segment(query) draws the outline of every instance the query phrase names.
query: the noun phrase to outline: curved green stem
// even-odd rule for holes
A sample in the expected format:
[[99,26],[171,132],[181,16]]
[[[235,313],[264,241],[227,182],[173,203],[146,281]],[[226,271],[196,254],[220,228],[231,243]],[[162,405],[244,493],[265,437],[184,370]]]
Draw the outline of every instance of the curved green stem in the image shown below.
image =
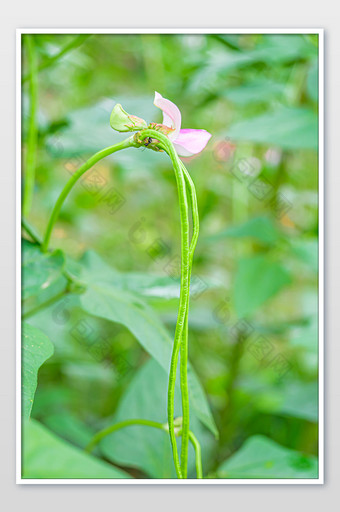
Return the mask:
[[41,245],[42,243],[42,239],[41,237],[34,227],[23,217],[22,217],[21,221],[21,225],[22,227],[36,244]]
[[179,478],[186,478],[187,466],[187,459],[189,435],[189,404],[187,374],[187,351],[184,352],[184,363],[180,366],[181,384],[183,425],[182,430],[182,451],[181,460],[184,461],[183,467],[179,460],[178,452],[174,427],[174,408],[175,386],[179,354],[181,349],[183,334],[186,329],[186,319],[190,288],[190,271],[189,222],[188,203],[187,198],[185,180],[181,163],[175,150],[172,144],[166,136],[155,130],[147,129],[142,131],[140,135],[142,139],[149,137],[160,141],[160,145],[169,155],[173,165],[175,173],[179,198],[181,229],[181,276],[180,299],[173,348],[170,365],[168,391],[168,419],[170,439],[172,447],[174,462],[177,474]]
[[183,475],[183,479],[187,477],[188,450],[190,417],[189,402],[189,393],[187,372],[188,362],[188,312],[189,298],[186,304],[184,324],[183,332],[180,347],[180,380],[182,400],[182,415],[183,419],[182,432],[181,459],[181,467]]
[[55,204],[49,220],[47,226],[42,246],[42,251],[46,252],[48,248],[51,235],[53,228],[58,217],[62,206],[69,193],[79,178],[88,170],[99,161],[108,156],[120,150],[130,147],[136,147],[136,143],[133,136],[132,136],[119,143],[108,147],[98,152],[90,158],[73,174],[64,187],[58,199]]
[[37,119],[38,95],[37,72],[37,60],[33,35],[26,35],[25,39],[27,51],[29,70],[28,79],[29,77],[29,96],[30,100],[29,111],[29,119],[27,141],[27,145],[24,170],[25,171],[23,197],[23,211],[24,217],[28,215],[32,205],[35,175],[37,142],[38,131],[37,130]]
[[[167,424],[163,424],[149,420],[141,419],[129,419],[117,423],[106,428],[95,434],[91,440],[88,444],[84,450],[90,454],[100,441],[107,436],[119,430],[128,426],[138,425],[142,425],[152,427],[167,432],[168,428]],[[199,442],[193,432],[189,431],[189,439],[192,444],[195,451],[195,462],[197,478],[199,479],[203,478],[202,464],[201,453],[201,447]]]
[[136,425],[143,425],[160,429],[165,431],[166,427],[163,424],[149,420],[141,419],[129,419],[117,423],[106,428],[97,433],[91,440],[88,444],[85,449],[89,454],[94,448],[104,437],[127,426]]
[[203,476],[202,460],[201,453],[201,447],[199,442],[195,435],[194,435],[192,431],[189,431],[189,438],[195,450],[195,458],[196,470],[197,478],[202,480]]
[[190,255],[192,261],[194,252],[195,251],[199,234],[199,221],[198,206],[195,186],[191,177],[184,164],[180,160],[182,170],[189,190],[189,194],[192,212],[193,222],[193,231],[191,240],[190,245]]
[[57,302],[61,299],[65,297],[69,292],[69,290],[67,286],[65,289],[60,292],[43,303],[38,305],[32,309],[27,312],[23,312],[22,316],[22,320],[25,320],[35,315],[41,311],[49,307]]

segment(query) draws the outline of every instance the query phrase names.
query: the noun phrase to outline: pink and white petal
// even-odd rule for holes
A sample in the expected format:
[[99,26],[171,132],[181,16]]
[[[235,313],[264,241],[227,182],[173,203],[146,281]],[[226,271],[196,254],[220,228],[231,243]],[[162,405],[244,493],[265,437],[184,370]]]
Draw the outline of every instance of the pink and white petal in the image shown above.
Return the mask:
[[159,108],[163,111],[163,124],[175,130],[169,134],[169,139],[175,140],[179,134],[181,126],[181,113],[177,106],[169,100],[164,98],[157,92],[155,92],[154,105]]
[[200,152],[204,149],[208,142],[211,137],[210,133],[203,129],[181,129],[179,134],[177,138],[173,142],[175,148],[179,156],[185,156],[183,157],[191,156]]

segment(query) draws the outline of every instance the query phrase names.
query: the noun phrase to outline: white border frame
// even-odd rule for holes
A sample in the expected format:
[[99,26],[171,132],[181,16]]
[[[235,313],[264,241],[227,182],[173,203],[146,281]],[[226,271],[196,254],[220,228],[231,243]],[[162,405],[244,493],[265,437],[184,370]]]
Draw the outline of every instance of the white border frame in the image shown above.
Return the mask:
[[[17,29],[16,34],[16,484],[47,484],[52,485],[59,484],[70,485],[75,484],[96,485],[100,484],[109,485],[153,485],[157,484],[182,485],[261,485],[266,484],[275,485],[324,485],[324,30],[319,28],[283,29],[254,28],[244,29],[213,29],[197,28],[180,29],[176,28],[168,29],[148,29],[144,28],[128,29],[107,29],[89,28],[75,29],[55,28],[51,29],[32,28],[28,29]],[[319,191],[319,291],[319,420],[318,429],[319,463],[319,475],[317,479],[213,479],[201,480],[189,479],[185,480],[169,479],[141,479],[137,480],[123,479],[23,479],[21,475],[21,459],[22,455],[21,438],[21,290],[21,143],[21,39],[23,34],[82,34],[80,33],[103,34],[143,34],[147,33],[168,34],[317,34],[319,38],[319,144],[318,152]]]

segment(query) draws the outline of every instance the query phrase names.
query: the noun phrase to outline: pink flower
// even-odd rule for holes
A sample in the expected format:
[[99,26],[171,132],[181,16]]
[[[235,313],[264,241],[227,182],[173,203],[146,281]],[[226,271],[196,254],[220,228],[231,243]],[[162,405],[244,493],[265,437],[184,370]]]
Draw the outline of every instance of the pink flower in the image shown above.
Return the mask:
[[198,153],[202,151],[211,137],[210,133],[203,129],[181,129],[181,113],[177,106],[169,100],[164,98],[157,92],[155,92],[154,105],[163,111],[163,124],[170,129],[168,137],[172,142],[179,156],[187,157]]

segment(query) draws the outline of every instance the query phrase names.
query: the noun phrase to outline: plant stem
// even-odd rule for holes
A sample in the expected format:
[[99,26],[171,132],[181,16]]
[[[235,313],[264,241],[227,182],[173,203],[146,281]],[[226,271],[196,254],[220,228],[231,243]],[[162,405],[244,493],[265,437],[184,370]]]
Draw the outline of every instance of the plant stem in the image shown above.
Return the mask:
[[[182,400],[182,412],[183,416],[182,439],[181,462],[181,467],[183,478],[186,478],[187,470],[188,447],[189,435],[189,397],[187,376],[188,356],[188,318],[190,294],[188,294],[188,298],[186,306],[186,312],[180,349],[181,358],[180,363],[181,388]],[[190,175],[182,161],[178,159],[181,168],[184,175],[185,181],[188,188],[190,203],[192,211],[193,223],[193,231],[189,249],[189,273],[188,277],[190,286],[193,257],[197,242],[199,233],[199,220],[197,199],[195,187]],[[166,149],[163,145],[163,149],[166,150]]]
[[[180,359],[181,390],[182,394],[182,412],[183,416],[182,437],[181,465],[183,476],[186,479],[187,471],[188,448],[189,436],[189,395],[187,375],[188,359],[188,321],[190,292],[187,299],[186,312],[183,335],[181,340]],[[193,231],[189,249],[189,273],[188,277],[190,286],[193,257],[199,233],[199,221],[197,200],[195,188],[194,184],[187,170],[182,162],[180,162],[182,171],[184,175],[186,183],[189,189],[189,194],[192,212],[193,224]]]
[[96,434],[88,444],[85,449],[89,454],[93,450],[96,445],[105,437],[110,434],[127,426],[136,425],[143,425],[165,430],[165,426],[163,424],[149,420],[141,419],[128,419],[110,426],[102,430]]
[[37,73],[37,60],[33,35],[26,35],[25,40],[27,51],[29,70],[28,79],[29,77],[29,98],[30,102],[29,109],[29,119],[27,140],[27,144],[24,169],[25,173],[23,197],[23,212],[24,216],[28,216],[32,204],[35,176],[37,142],[37,122],[36,118],[37,114],[38,96]]
[[191,177],[184,164],[180,160],[182,170],[184,174],[185,180],[188,186],[190,195],[189,194],[191,206],[193,219],[193,231],[191,240],[190,245],[190,251],[191,261],[193,258],[194,252],[196,247],[199,234],[199,221],[198,206],[195,186]]
[[[186,479],[187,471],[188,445],[189,437],[189,396],[187,376],[188,356],[188,315],[190,294],[188,294],[184,324],[180,348],[181,359],[180,360],[181,391],[182,399],[182,412],[183,416],[182,437],[181,464],[182,477]],[[177,159],[184,176],[188,189],[193,221],[193,231],[189,249],[189,264],[188,279],[190,288],[190,282],[192,267],[193,257],[197,242],[199,233],[199,220],[197,198],[194,184],[189,173],[181,160]],[[161,145],[162,149],[168,151],[166,147]]]
[[[128,426],[138,425],[142,425],[152,427],[167,432],[168,428],[167,424],[163,424],[149,420],[141,419],[129,419],[117,423],[106,428],[95,434],[91,440],[88,444],[84,450],[90,454],[100,441],[107,436],[119,430]],[[201,447],[199,442],[193,432],[189,431],[189,439],[192,444],[195,451],[195,462],[197,478],[199,479],[203,478],[202,464],[201,451]]]
[[189,438],[195,450],[195,458],[196,470],[197,478],[202,480],[203,476],[202,460],[201,453],[201,447],[199,442],[195,435],[194,435],[192,431],[189,431]]
[[36,244],[41,245],[43,241],[41,237],[34,227],[24,218],[22,218],[21,221],[21,225],[22,227],[32,239]]
[[160,141],[162,147],[169,155],[174,168],[179,198],[181,229],[181,277],[180,298],[176,328],[170,365],[168,391],[168,419],[170,439],[172,447],[174,462],[178,478],[186,478],[187,458],[189,434],[189,404],[187,374],[187,349],[183,354],[184,361],[180,368],[181,380],[182,406],[183,421],[182,434],[182,454],[181,459],[185,461],[181,468],[178,453],[176,439],[174,428],[174,408],[175,386],[179,354],[181,349],[183,333],[186,331],[186,319],[189,296],[190,278],[190,259],[189,236],[189,222],[188,205],[184,175],[182,169],[182,165],[172,144],[166,136],[155,130],[148,129],[141,132],[141,138],[150,137]]
[[133,136],[132,136],[119,143],[108,147],[96,153],[90,158],[73,174],[64,187],[56,203],[55,204],[49,220],[47,226],[42,246],[42,251],[46,252],[48,249],[50,239],[53,228],[57,220],[62,206],[71,190],[79,178],[88,170],[99,161],[108,156],[120,150],[130,147],[136,147],[136,143]]
[[69,293],[70,293],[69,290],[68,285],[67,287],[56,295],[52,297],[45,302],[38,305],[27,312],[23,312],[22,317],[23,321],[24,320],[31,317],[50,306],[58,301],[63,298]]
[[[187,473],[188,446],[190,435],[189,397],[187,376],[188,356],[188,314],[190,290],[190,281],[193,256],[197,241],[199,228],[197,201],[194,184],[184,165],[180,160],[170,140],[164,134],[152,129],[147,129],[139,132],[139,139],[132,136],[120,143],[101,150],[84,163],[72,176],[66,184],[53,208],[46,230],[42,246],[43,251],[47,251],[52,231],[63,204],[75,183],[84,173],[100,160],[116,151],[130,147],[141,147],[145,138],[150,137],[158,141],[156,147],[163,149],[168,153],[174,168],[179,198],[181,229],[181,283],[179,307],[169,373],[168,396],[167,408],[169,432],[177,478],[186,478]],[[182,435],[181,463],[179,458],[174,423],[174,408],[175,388],[178,360],[180,352],[181,356],[180,368],[183,422],[181,435]],[[188,195],[191,204],[193,220],[193,232],[191,240],[189,235],[190,227],[189,222]],[[114,426],[112,431],[122,427]]]

